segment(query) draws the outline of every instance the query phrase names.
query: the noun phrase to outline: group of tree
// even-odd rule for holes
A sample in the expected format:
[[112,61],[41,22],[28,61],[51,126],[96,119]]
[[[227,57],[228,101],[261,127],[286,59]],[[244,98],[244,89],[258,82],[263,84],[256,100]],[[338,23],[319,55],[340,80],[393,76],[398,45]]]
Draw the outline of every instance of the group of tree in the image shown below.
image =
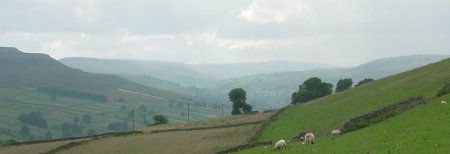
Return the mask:
[[128,123],[126,122],[113,122],[109,124],[108,123],[107,129],[111,130],[112,131],[124,131],[128,130]]
[[61,133],[62,131],[62,136],[65,138],[74,136],[75,135],[81,135],[82,133],[82,129],[78,124],[72,123],[66,123],[68,122],[64,123],[60,126]]
[[153,117],[154,121],[154,125],[167,124],[169,122],[167,118],[165,116],[157,114],[158,115],[154,115]]
[[[244,113],[249,113],[252,111],[252,107],[250,104],[246,103],[246,93],[244,89],[240,88],[235,88],[230,91],[228,95],[229,96],[229,100],[233,103],[232,108],[233,106],[231,114],[234,115],[236,115]],[[242,109],[242,113],[241,111]]]
[[340,79],[336,85],[335,93],[336,92],[340,92],[351,88],[353,84],[353,82],[351,78],[346,78],[348,79]]
[[299,87],[298,93],[297,91],[292,94],[291,101],[292,104],[298,103],[302,103],[321,97],[332,94],[332,91],[333,85],[329,83],[323,82],[317,77],[312,77],[305,81]]
[[53,98],[54,100],[56,96],[67,97],[72,98],[83,99],[100,102],[105,102],[107,101],[107,97],[106,96],[101,94],[97,94],[86,92],[77,91],[69,90],[64,90],[55,88],[41,87],[37,89],[40,92],[45,93],[51,96],[53,101]]
[[48,128],[48,126],[47,122],[45,118],[43,118],[41,111],[33,111],[27,114],[25,113],[20,114],[20,116],[18,118],[21,123],[28,124],[38,127],[43,128]]
[[[333,85],[330,83],[322,82],[321,78],[315,77],[311,77],[305,81],[299,86],[299,90],[298,91],[293,93],[291,99],[291,103],[293,104],[298,103],[302,103],[318,98],[332,94],[333,90]],[[340,79],[336,85],[335,93],[336,92],[341,92],[346,90],[352,88],[353,82],[351,78],[348,78],[344,79]],[[368,78],[359,82],[355,87],[375,80]]]

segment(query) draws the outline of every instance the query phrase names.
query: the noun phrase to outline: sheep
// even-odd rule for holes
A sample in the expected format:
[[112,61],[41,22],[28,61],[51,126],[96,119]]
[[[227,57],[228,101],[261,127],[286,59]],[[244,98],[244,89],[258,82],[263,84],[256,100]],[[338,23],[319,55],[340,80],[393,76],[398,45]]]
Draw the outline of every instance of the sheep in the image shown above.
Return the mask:
[[304,137],[306,133],[304,132],[300,132],[300,133],[292,138],[295,140],[297,140],[304,141]]
[[278,150],[282,149],[283,146],[286,150],[286,141],[284,140],[278,140],[280,141],[276,142],[273,150]]
[[447,102],[445,101],[441,101],[441,104],[447,104]]
[[331,134],[332,132],[332,136],[341,135],[342,135],[342,132],[339,130],[332,130]]
[[313,133],[307,133],[304,138],[306,143],[309,143],[314,144],[314,137]]

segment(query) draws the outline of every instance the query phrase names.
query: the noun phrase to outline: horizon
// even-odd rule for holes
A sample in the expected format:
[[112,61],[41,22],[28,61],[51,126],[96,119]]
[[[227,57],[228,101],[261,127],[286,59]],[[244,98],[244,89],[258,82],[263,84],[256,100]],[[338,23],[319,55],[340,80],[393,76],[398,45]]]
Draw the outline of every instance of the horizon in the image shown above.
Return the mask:
[[83,57],[103,59],[127,59],[150,60],[191,64],[249,63],[268,61],[289,61],[327,64],[332,66],[347,67],[357,66],[376,59],[412,55],[449,55],[450,26],[450,1],[436,0],[424,2],[419,0],[381,1],[360,1],[338,0],[333,1],[293,0],[281,0],[277,1],[263,0],[206,1],[196,0],[178,2],[166,1],[146,1],[134,0],[130,1],[76,0],[59,1],[51,0],[25,1],[7,0],[0,7],[0,19],[3,23],[0,27],[0,46],[13,46],[28,52],[45,53],[56,59],[67,57]]

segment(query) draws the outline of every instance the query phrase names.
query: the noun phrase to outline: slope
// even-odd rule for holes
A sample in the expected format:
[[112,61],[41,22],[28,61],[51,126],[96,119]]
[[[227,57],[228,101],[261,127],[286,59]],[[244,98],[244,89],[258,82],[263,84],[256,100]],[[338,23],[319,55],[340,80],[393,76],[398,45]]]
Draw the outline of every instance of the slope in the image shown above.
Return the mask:
[[449,55],[417,55],[413,56],[405,56],[380,59],[352,68],[343,68],[321,69],[307,71],[289,72],[265,74],[243,77],[218,81],[208,85],[207,88],[216,92],[216,98],[225,98],[230,89],[238,87],[246,89],[248,102],[257,108],[279,108],[287,105],[290,101],[291,96],[293,92],[298,90],[298,86],[305,80],[313,76],[321,78],[323,81],[331,83],[335,85],[339,79],[346,78],[352,78],[355,84],[359,81],[365,78],[371,78],[376,79],[402,72],[444,59]]
[[[288,107],[276,116],[263,128],[258,140],[267,140],[290,139],[299,132],[304,131],[314,132],[318,145],[313,151],[317,153],[320,142],[329,142],[326,140],[331,140],[331,130],[340,128],[345,122],[352,118],[384,107],[385,106],[392,104],[418,96],[422,96],[432,104],[437,100],[432,100],[439,89],[441,89],[445,84],[450,83],[450,73],[447,68],[450,68],[450,58],[442,61],[396,75],[387,77],[347,91],[305,103],[291,106]],[[436,123],[429,123],[426,125],[437,125],[435,134],[441,131],[440,127],[448,127],[448,123],[443,123],[440,125]],[[359,141],[356,135],[348,138],[346,142]],[[409,122],[404,125],[415,125],[414,119],[408,119]],[[356,149],[361,149],[361,142],[356,142],[360,144],[353,143]],[[348,134],[361,134],[363,130],[354,132]],[[417,138],[427,138],[420,135],[424,132],[419,132]],[[383,127],[383,122],[373,127]],[[427,117],[431,117],[436,113],[429,113]],[[414,135],[405,131],[403,135]],[[437,113],[436,115],[446,114],[449,112]],[[441,142],[439,138],[435,138],[438,144]],[[394,141],[401,140],[397,135]],[[435,119],[428,122],[435,122],[440,121]],[[420,128],[419,131],[423,131],[422,126],[415,127]],[[377,149],[382,149],[387,148],[382,146]],[[420,144],[419,140],[413,144]],[[416,117],[419,121],[422,117]],[[395,128],[399,130],[404,128]],[[423,105],[425,109],[427,105]],[[371,143],[378,141],[374,140]],[[342,146],[341,149],[346,149]],[[444,99],[449,97],[447,95]],[[368,129],[374,130],[369,127]],[[444,119],[439,117],[438,119]]]
[[[170,122],[182,122],[186,120],[187,104],[191,104],[191,120],[200,120],[220,116],[220,107],[211,105],[195,97],[166,91],[137,84],[116,76],[90,73],[68,67],[44,54],[36,54],[24,53],[14,48],[0,47],[0,106],[0,140],[5,140],[11,138],[18,140],[36,140],[46,138],[46,134],[51,134],[52,138],[86,135],[90,129],[98,133],[114,131],[107,126],[119,122],[126,122],[126,129],[131,128],[132,122],[131,111],[136,108],[136,127],[142,127],[153,121],[152,116],[156,114],[162,114],[168,117]],[[26,114],[37,111],[41,111],[42,117],[47,120],[48,128],[41,128],[21,122],[17,118],[22,114]],[[60,127],[65,124],[82,126],[81,130],[70,134],[64,133]],[[97,101],[79,95],[98,96],[104,96],[107,101]],[[22,136],[20,131],[26,125],[30,130],[30,134]],[[91,116],[92,122],[81,123],[81,118],[86,115]],[[42,87],[58,91],[51,93],[41,91]],[[73,97],[67,96],[68,93]]]
[[60,60],[64,64],[71,67],[80,69],[89,72],[97,73],[118,74],[141,75],[146,75],[173,82],[180,84],[184,86],[198,86],[202,85],[206,82],[212,81],[216,79],[215,77],[209,75],[205,75],[191,70],[187,68],[184,64],[178,63],[165,62],[146,60],[124,60],[104,59],[82,58],[65,58]]
[[293,71],[300,71],[316,69],[321,68],[329,68],[334,67],[329,65],[317,63],[296,62],[290,61],[285,61],[280,60],[276,61],[255,62],[251,63],[230,63],[208,64],[203,64],[191,65],[189,66],[191,69],[204,74],[208,74],[216,76],[222,79],[233,78],[252,75],[267,73],[271,73]]

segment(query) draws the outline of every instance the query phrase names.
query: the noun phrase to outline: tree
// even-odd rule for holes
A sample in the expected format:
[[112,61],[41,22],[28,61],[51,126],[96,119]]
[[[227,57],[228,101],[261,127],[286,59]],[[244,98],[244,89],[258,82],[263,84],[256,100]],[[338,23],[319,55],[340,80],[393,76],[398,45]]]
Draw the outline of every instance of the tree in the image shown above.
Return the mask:
[[246,91],[241,88],[235,88],[230,91],[228,95],[229,95],[229,100],[233,103],[232,115],[242,114],[241,113],[241,108],[244,113],[248,113],[251,112],[252,108],[253,107],[249,104],[248,104],[245,102],[246,98]]
[[22,136],[24,138],[30,135],[29,128],[25,125],[21,127],[23,128],[20,129],[20,133]]
[[359,81],[357,85],[354,86],[357,87],[364,84],[374,81],[374,79],[368,78],[365,79],[360,81]]
[[95,130],[93,129],[89,129],[87,132],[87,136],[93,136],[93,135],[97,134]]
[[37,127],[44,128],[48,128],[48,125],[45,118],[42,117],[42,115],[41,111],[33,111],[27,114],[23,113],[18,118],[21,123],[24,123],[32,125]]
[[165,124],[169,123],[168,122],[168,120],[165,116],[157,114],[158,115],[154,115],[153,120],[154,118],[154,125]]
[[322,82],[320,78],[316,77],[312,77],[307,80],[303,82],[303,84],[299,86],[299,90],[298,92],[294,92],[291,97],[291,102],[292,104],[305,102],[321,97],[332,94],[332,91],[333,85],[329,83],[323,82]]
[[336,85],[336,90],[334,91],[339,92],[349,89],[350,89],[353,83],[352,79],[350,78],[346,79],[340,79]]
[[91,115],[87,114],[85,114],[84,116],[83,114],[82,121],[84,123],[89,123],[93,120],[92,119]]
[[78,124],[80,120],[78,116],[74,117],[73,120],[74,124]]
[[139,111],[143,112],[147,112],[148,109],[147,108],[145,105],[141,104],[138,109]]

